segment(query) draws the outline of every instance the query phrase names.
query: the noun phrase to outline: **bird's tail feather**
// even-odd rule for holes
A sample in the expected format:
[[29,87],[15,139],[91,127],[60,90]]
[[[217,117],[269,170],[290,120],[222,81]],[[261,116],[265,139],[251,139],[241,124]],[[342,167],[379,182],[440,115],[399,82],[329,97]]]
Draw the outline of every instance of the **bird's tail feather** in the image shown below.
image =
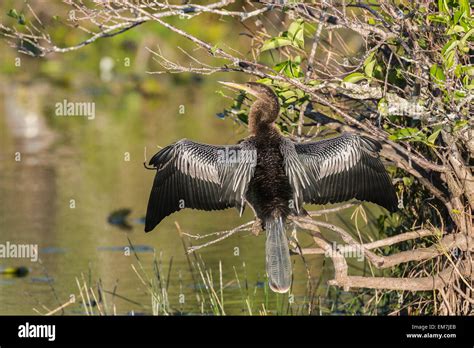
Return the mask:
[[286,293],[289,289],[291,285],[292,271],[287,237],[286,236],[283,219],[280,217],[276,217],[265,220],[266,238],[266,269],[270,288],[275,292],[282,293]]

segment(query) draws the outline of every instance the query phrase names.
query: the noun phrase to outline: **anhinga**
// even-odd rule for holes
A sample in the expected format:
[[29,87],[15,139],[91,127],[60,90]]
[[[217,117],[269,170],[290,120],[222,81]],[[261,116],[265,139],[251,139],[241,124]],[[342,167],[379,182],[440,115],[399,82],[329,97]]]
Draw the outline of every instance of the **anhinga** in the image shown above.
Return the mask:
[[285,220],[290,214],[301,215],[303,203],[326,204],[354,199],[373,202],[393,212],[397,206],[396,194],[378,154],[381,147],[377,142],[364,136],[345,134],[329,139],[306,143],[296,143],[281,134],[274,124],[280,109],[278,98],[271,88],[263,84],[252,82],[241,84],[222,82],[227,86],[241,90],[257,98],[249,110],[248,127],[251,135],[235,145],[207,145],[184,139],[165,147],[151,158],[149,164],[157,169],[147,208],[145,231],[150,231],[165,217],[185,207],[204,210],[216,210],[235,207],[242,213],[246,203],[252,207],[262,228],[266,231],[266,270],[272,291],[283,293],[290,289],[292,272],[287,238],[285,232]]

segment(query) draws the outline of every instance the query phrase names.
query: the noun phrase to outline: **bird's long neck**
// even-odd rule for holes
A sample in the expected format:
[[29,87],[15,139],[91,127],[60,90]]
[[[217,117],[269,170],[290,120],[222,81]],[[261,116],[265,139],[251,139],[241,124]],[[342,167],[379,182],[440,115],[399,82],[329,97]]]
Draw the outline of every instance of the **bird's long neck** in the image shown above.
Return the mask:
[[275,95],[275,98],[258,98],[252,105],[250,109],[249,116],[249,130],[251,134],[256,135],[260,133],[265,133],[273,128],[273,122],[277,119],[279,112],[279,104],[278,100]]

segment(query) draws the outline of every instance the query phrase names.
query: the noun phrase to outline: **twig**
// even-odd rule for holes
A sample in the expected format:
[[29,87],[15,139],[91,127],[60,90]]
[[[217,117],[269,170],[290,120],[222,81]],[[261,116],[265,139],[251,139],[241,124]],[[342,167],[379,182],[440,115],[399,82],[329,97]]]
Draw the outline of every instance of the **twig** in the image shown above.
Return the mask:
[[[221,232],[216,232],[219,234],[223,234],[221,237],[200,245],[189,247],[187,252],[189,253],[193,253],[195,251],[208,246],[216,243],[225,239],[238,232],[245,231],[249,231],[250,229],[244,227],[251,225],[249,224],[253,224],[253,221],[247,223],[230,230]],[[205,236],[208,236],[213,234],[209,234]],[[217,233],[212,233],[215,234]]]
[[68,301],[55,309],[45,314],[46,316],[50,316],[62,310],[71,304],[75,303],[75,298],[70,298],[69,301]]

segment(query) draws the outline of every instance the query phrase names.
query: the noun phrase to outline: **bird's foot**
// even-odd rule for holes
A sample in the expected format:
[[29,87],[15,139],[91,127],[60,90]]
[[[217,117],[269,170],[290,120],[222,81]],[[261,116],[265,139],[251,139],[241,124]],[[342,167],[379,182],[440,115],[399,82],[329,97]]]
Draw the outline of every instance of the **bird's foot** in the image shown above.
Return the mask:
[[257,218],[252,226],[251,231],[255,236],[257,236],[261,233],[263,232],[262,220]]

